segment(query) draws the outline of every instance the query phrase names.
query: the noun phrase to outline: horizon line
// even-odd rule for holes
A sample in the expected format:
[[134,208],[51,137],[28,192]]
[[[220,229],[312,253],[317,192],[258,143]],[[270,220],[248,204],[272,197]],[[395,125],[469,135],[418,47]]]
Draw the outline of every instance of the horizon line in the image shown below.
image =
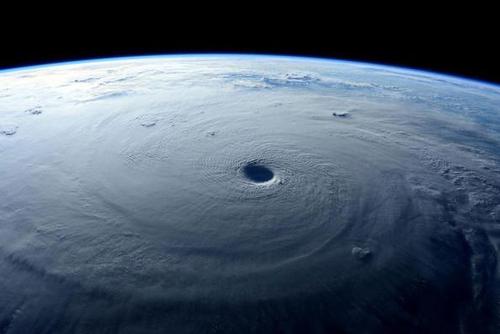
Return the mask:
[[385,63],[379,63],[367,61],[362,61],[328,57],[303,55],[285,54],[259,53],[221,52],[195,52],[191,53],[188,52],[184,53],[155,53],[139,55],[107,56],[92,58],[86,58],[58,61],[50,61],[45,63],[7,67],[5,68],[0,68],[0,74],[43,68],[47,67],[71,65],[98,62],[109,62],[121,60],[128,60],[154,58],[186,58],[191,57],[195,58],[222,57],[229,57],[233,58],[240,57],[285,58],[310,61],[312,60],[326,62],[346,63],[360,65],[365,65],[391,69],[396,69],[423,74],[429,76],[435,76],[462,81],[472,82],[478,84],[492,87],[496,89],[500,89],[500,83],[486,80],[469,77],[447,72],[443,72],[403,65],[393,65]]

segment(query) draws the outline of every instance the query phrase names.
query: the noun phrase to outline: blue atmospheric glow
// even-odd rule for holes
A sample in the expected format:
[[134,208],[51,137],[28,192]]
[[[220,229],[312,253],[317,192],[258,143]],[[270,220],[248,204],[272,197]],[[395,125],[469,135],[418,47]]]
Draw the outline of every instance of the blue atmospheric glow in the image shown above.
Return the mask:
[[435,77],[447,80],[455,80],[483,85],[493,87],[497,89],[500,88],[499,84],[491,82],[469,78],[447,73],[435,72],[407,66],[397,66],[373,63],[361,61],[354,61],[341,59],[307,56],[285,55],[274,54],[230,53],[180,53],[178,54],[152,54],[129,56],[106,57],[102,58],[94,58],[57,62],[34,65],[30,65],[0,69],[0,75],[7,72],[22,71],[58,66],[72,65],[90,63],[98,63],[127,60],[149,59],[156,59],[167,58],[171,59],[180,58],[247,58],[251,59],[260,58],[268,58],[283,59],[300,61],[333,62],[375,67],[386,70],[391,69],[396,69],[403,72]]

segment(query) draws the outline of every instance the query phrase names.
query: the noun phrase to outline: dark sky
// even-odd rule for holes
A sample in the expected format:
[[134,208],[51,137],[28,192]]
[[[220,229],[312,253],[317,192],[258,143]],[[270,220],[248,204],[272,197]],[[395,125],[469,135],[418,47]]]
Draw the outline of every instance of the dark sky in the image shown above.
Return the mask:
[[500,83],[500,48],[496,45],[498,28],[495,22],[488,18],[489,10],[485,9],[481,12],[458,18],[451,13],[428,16],[425,11],[412,16],[404,14],[389,18],[376,16],[366,19],[367,15],[347,18],[340,12],[328,12],[318,15],[312,15],[305,10],[301,17],[284,14],[280,17],[273,15],[249,18],[250,15],[228,19],[222,14],[214,17],[201,14],[187,21],[172,12],[149,16],[140,15],[123,17],[118,15],[95,18],[72,16],[49,20],[26,20],[26,29],[3,29],[0,68],[4,68],[51,62],[113,56],[170,53],[217,52],[287,54],[316,56],[355,60],[419,68]]

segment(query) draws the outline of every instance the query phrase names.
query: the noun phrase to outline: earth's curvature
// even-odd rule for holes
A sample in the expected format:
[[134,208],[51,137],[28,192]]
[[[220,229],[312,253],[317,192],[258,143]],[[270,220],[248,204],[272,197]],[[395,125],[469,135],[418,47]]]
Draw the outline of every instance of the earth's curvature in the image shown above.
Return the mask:
[[490,333],[499,332],[497,249],[500,243],[500,87],[424,72],[366,64],[302,58],[234,55],[194,55],[188,56],[127,58],[36,67],[0,72],[0,333]]

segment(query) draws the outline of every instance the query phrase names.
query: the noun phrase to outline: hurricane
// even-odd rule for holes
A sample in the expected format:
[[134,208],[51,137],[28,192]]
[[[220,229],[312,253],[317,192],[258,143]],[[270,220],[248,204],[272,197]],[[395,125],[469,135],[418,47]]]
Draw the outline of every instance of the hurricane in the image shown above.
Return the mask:
[[497,253],[500,241],[500,88],[491,84],[410,69],[325,59],[256,55],[176,55],[105,59],[22,68],[0,72],[0,333],[494,333],[500,331]]

